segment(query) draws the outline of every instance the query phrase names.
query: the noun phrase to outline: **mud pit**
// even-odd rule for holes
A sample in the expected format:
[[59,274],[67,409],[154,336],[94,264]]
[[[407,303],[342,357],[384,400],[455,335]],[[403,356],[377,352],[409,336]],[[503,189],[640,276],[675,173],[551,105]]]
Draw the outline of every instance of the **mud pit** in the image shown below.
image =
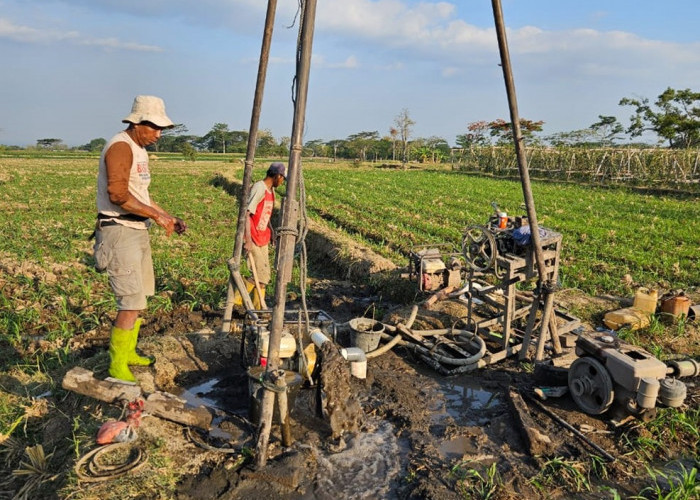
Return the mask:
[[[293,446],[284,449],[278,424],[272,427],[267,468],[254,471],[244,454],[221,451],[255,449],[254,426],[247,421],[250,402],[247,375],[240,361],[240,334],[223,335],[216,332],[221,318],[207,318],[185,311],[176,311],[167,318],[144,325],[141,349],[159,356],[155,368],[134,370],[144,389],[155,388],[180,394],[192,404],[204,404],[217,414],[213,430],[188,436],[181,426],[155,418],[145,419],[140,431],[146,440],[167,439],[166,453],[181,476],[177,486],[177,499],[307,498],[477,498],[463,471],[487,477],[489,467],[495,467],[501,480],[496,498],[571,498],[574,490],[561,483],[538,488],[532,484],[550,457],[589,462],[596,451],[530,404],[530,412],[539,432],[551,441],[539,456],[531,454],[509,403],[509,390],[530,394],[540,379],[511,359],[465,375],[445,379],[417,361],[412,353],[400,347],[368,362],[366,381],[343,375],[348,398],[356,397],[362,409],[358,419],[348,427],[358,426],[358,432],[335,433],[328,419],[319,417],[317,387],[302,387],[294,396],[291,407]],[[607,417],[594,418],[581,412],[568,396],[545,401],[546,406],[576,428],[586,429],[586,437],[619,459],[607,466],[607,477],[591,478],[595,492],[608,485],[623,496],[637,494],[646,485],[634,462],[625,458],[626,450],[620,437],[623,432],[635,434],[635,421],[615,429]],[[370,289],[347,281],[319,280],[312,283],[309,308],[327,310],[339,324],[366,313],[373,300]],[[416,321],[416,328],[437,328],[451,323],[463,310],[447,301],[438,311],[421,311]],[[615,308],[607,299],[590,299],[577,292],[563,293],[559,306]],[[407,316],[410,308],[386,305],[385,321]],[[699,391],[690,380],[687,404],[697,408]],[[683,456],[682,450],[664,449],[659,459]],[[601,498],[591,493],[577,492],[578,498]],[[341,333],[339,342],[348,344]]]

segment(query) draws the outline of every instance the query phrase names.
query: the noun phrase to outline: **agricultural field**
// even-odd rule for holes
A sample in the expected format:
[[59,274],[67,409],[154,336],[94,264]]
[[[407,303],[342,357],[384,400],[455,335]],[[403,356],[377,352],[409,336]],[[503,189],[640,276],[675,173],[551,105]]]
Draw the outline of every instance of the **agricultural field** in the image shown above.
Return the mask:
[[[94,446],[94,434],[105,417],[118,418],[120,410],[61,390],[61,379],[68,369],[79,364],[103,372],[108,362],[105,350],[115,307],[105,276],[94,271],[90,240],[95,220],[96,157],[0,157],[0,459],[5,471],[26,470],[28,459],[38,471],[7,475],[0,483],[0,495],[26,493],[26,498],[96,498],[177,497],[183,486],[203,469],[212,470],[224,460],[213,451],[194,460],[192,449],[183,445],[175,455],[172,433],[182,434],[175,424],[148,435],[149,464],[134,478],[92,488],[80,483],[73,470],[74,462]],[[697,196],[535,181],[533,191],[540,225],[564,235],[560,284],[564,296],[577,296],[574,313],[593,326],[601,326],[600,296],[632,297],[638,287],[656,288],[661,292],[682,289],[698,303],[700,299],[700,216]],[[459,248],[464,228],[487,222],[493,201],[510,214],[524,214],[519,182],[467,175],[444,168],[408,168],[313,161],[303,163],[308,216],[329,231],[338,234],[403,267],[413,245],[448,242]],[[604,465],[594,460],[555,456],[534,464],[530,461],[509,482],[494,464],[484,468],[452,457],[437,464],[416,451],[401,473],[399,490],[403,496],[458,498],[513,498],[527,494],[543,498],[617,498],[616,482],[624,482],[619,491],[645,498],[691,498],[699,492],[696,482],[700,418],[697,395],[693,391],[686,407],[661,411],[656,419],[624,432],[613,446],[625,459],[624,464]],[[157,290],[145,315],[147,341],[158,342],[167,337],[220,326],[228,278],[226,262],[233,250],[242,165],[240,159],[189,161],[165,155],[152,163],[151,195],[163,208],[187,221],[188,233],[167,238],[159,228],[151,230]],[[700,336],[696,325],[683,321],[671,324],[655,321],[645,330],[621,333],[631,342],[648,347],[661,359],[686,356],[700,357]],[[390,297],[395,280],[356,283],[377,309],[389,310],[397,304],[382,303],[381,297]],[[670,472],[654,472],[653,466],[683,457],[683,483],[670,485],[677,496],[664,497],[669,489],[657,480]],[[417,415],[403,416],[411,402],[404,401],[389,409],[388,396],[373,411],[396,417],[408,427]],[[399,374],[393,381],[385,374],[400,361],[379,361],[377,378],[396,394],[402,392]],[[316,264],[309,272],[312,282],[328,281],[333,271]],[[226,368],[215,350],[201,355],[211,370]],[[26,456],[23,449],[41,444],[46,456]],[[253,178],[260,179],[269,160],[260,160]],[[403,368],[401,376],[420,377],[413,368]],[[190,381],[182,374],[169,380],[174,385]],[[420,416],[426,427],[430,427],[430,416]],[[512,454],[506,463],[517,469]],[[358,313],[369,308],[364,299]]]

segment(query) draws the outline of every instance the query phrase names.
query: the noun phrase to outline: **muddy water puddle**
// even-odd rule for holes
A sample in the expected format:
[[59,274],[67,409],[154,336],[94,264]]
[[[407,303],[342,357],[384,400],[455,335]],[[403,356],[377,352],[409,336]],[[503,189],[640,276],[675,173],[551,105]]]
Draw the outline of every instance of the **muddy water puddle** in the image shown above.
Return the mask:
[[452,378],[434,379],[436,383],[434,388],[442,397],[438,397],[434,403],[431,419],[433,424],[441,424],[450,417],[457,425],[466,426],[484,425],[489,422],[494,412],[502,408],[504,404],[502,391],[486,387],[477,379],[468,375]]
[[191,387],[182,389],[178,396],[186,401],[188,405],[195,407],[202,406],[220,409],[221,405],[220,401],[213,395],[216,385],[221,382],[221,378],[215,378],[209,379]]

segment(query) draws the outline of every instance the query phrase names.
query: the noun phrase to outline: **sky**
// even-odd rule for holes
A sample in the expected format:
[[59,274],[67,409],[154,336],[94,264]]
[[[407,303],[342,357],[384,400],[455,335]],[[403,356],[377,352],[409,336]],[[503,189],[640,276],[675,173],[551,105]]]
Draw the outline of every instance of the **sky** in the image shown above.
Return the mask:
[[[226,123],[230,130],[249,130],[267,2],[261,0],[0,0],[0,144],[28,146],[43,138],[59,138],[68,146],[83,145],[96,138],[109,138],[122,128],[121,120],[129,114],[134,96],[141,94],[162,96],[171,119],[186,126],[190,134],[204,135],[217,123]],[[359,132],[376,131],[384,137],[404,108],[414,122],[412,137],[442,137],[452,146],[471,122],[509,117],[490,0],[318,0],[304,137],[304,141],[342,139]],[[627,126],[632,107],[618,105],[622,97],[649,98],[652,102],[667,88],[700,90],[700,69],[700,3],[696,0],[587,0],[502,0],[520,117],[544,122],[544,134],[583,129],[598,121],[598,115],[613,115]],[[291,136],[293,109],[291,90],[295,67],[298,0],[278,0],[260,127],[271,131],[274,137]]]

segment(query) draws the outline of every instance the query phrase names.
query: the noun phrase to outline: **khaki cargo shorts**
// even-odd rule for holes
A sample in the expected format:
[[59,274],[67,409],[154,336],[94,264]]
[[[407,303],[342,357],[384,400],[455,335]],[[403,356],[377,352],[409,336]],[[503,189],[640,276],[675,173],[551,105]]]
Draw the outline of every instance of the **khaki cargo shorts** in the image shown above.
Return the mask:
[[109,283],[116,297],[117,306],[118,310],[145,310],[147,305],[146,297],[154,295],[155,283],[149,236],[148,230],[130,228],[118,224],[103,227],[96,231],[96,238],[94,246],[95,269],[101,272],[106,271],[109,277]]
[[269,284],[271,277],[271,273],[269,259],[269,245],[259,246],[252,244],[251,249],[248,255],[248,266],[252,273],[252,267],[250,263],[251,256],[254,260],[258,279],[258,282],[264,285]]

